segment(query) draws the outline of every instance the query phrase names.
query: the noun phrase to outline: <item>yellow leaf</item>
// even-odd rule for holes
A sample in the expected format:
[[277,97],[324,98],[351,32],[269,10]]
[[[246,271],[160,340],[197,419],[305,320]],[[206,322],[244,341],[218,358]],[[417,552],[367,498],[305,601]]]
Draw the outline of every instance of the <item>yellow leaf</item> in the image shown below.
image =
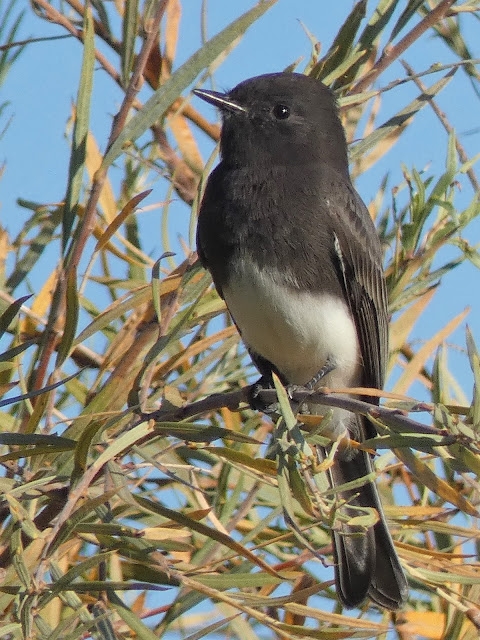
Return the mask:
[[156,370],[155,377],[161,379],[174,368],[177,368],[196,356],[203,353],[214,344],[223,341],[237,333],[236,326],[232,325],[189,345],[185,350],[176,354],[160,365]]
[[168,118],[168,123],[180,150],[182,156],[188,166],[183,167],[180,164],[175,170],[189,171],[190,166],[197,175],[201,175],[203,170],[204,164],[195,139],[187,121],[183,114],[173,113]]
[[466,309],[454,318],[421,347],[410,361],[409,361],[395,386],[395,392],[405,394],[411,385],[416,381],[429,358],[432,357],[435,351],[460,324],[469,312],[469,309]]
[[[170,0],[167,4],[165,15],[165,35],[164,60],[167,64],[167,72],[169,77],[175,56],[178,42],[180,20],[181,18],[181,6],[179,0]],[[162,72],[163,74],[165,65],[162,63]]]
[[429,305],[437,290],[433,288],[428,290],[411,305],[391,324],[390,333],[390,348],[392,353],[396,353],[401,350],[416,323],[421,315]]
[[[45,283],[35,298],[31,306],[32,313],[40,317],[45,317],[50,307],[57,280],[57,271],[53,270],[50,274]],[[37,322],[32,317],[28,316],[21,320],[20,325],[20,332],[28,336],[34,335],[37,329]]]
[[389,518],[399,518],[404,517],[423,518],[427,517],[433,518],[445,513],[445,507],[436,507],[424,505],[406,506],[401,506],[383,505],[384,511]]
[[181,538],[186,538],[191,536],[191,532],[186,529],[176,529],[161,527],[148,527],[140,531],[142,537],[148,540],[169,540]]
[[414,455],[411,450],[407,448],[394,450],[395,454],[410,470],[420,483],[429,489],[435,494],[459,508],[463,512],[478,517],[478,512],[471,503],[467,500],[453,487],[439,477],[419,458]]
[[419,637],[426,638],[430,640],[442,640],[445,626],[445,614],[431,611],[408,611],[401,614],[402,622],[399,626],[402,637]]
[[[91,181],[100,166],[103,159],[93,134],[89,131],[87,138],[87,143],[85,165]],[[106,178],[99,199],[99,205],[105,216],[106,221],[109,225],[114,219],[116,214],[116,203],[110,181]]]
[[371,152],[363,155],[361,161],[362,173],[364,173],[380,160],[396,143],[407,127],[411,122],[411,120],[407,120],[391,132],[375,145]]
[[102,232],[102,234],[98,240],[95,249],[96,252],[104,248],[110,239],[124,222],[132,212],[134,212],[141,201],[150,194],[152,190],[147,190],[138,194],[128,201],[120,213],[114,217],[114,218],[109,224],[106,230]]

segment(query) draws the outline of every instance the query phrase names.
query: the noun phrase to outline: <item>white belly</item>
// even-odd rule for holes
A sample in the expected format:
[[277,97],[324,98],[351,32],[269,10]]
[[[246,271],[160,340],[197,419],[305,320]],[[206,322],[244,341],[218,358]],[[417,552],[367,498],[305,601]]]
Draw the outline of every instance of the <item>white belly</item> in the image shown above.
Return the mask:
[[321,381],[320,386],[339,387],[359,386],[361,379],[361,360],[356,329],[345,302],[328,294],[320,296],[281,286],[281,276],[275,278],[258,269],[252,264],[244,263],[222,292],[230,312],[240,330],[244,342],[255,352],[274,364],[290,383],[303,385],[310,381],[324,365],[329,356],[337,367]]

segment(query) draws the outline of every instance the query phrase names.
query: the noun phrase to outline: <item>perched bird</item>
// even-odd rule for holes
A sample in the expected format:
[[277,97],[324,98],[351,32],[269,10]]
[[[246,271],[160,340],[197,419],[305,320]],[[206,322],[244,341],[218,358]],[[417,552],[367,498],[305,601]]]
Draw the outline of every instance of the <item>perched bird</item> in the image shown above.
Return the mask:
[[[223,122],[220,143],[221,161],[209,177],[199,212],[197,240],[199,259],[209,271],[264,381],[275,371],[286,385],[383,388],[388,346],[387,296],[383,272],[381,243],[367,209],[352,185],[349,173],[346,140],[333,93],[318,80],[301,74],[275,73],[248,79],[226,94],[198,89],[194,94],[221,110]],[[394,610],[403,605],[408,593],[406,580],[392,542],[375,485],[368,481],[361,487],[340,493],[349,517],[362,514],[358,508],[373,507],[380,518],[369,529],[341,522],[333,531],[336,586],[340,601],[347,607],[358,606],[368,597],[381,607]],[[338,453],[329,474],[334,487],[360,478],[372,472],[371,454],[347,447]],[[376,434],[371,422],[342,409],[333,409],[332,423],[336,437],[347,435],[360,442]]]

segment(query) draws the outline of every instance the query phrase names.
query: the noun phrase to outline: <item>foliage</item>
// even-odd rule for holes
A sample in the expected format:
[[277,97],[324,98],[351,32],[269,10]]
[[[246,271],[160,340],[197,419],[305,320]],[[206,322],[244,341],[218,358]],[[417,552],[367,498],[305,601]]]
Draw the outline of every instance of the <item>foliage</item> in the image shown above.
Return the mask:
[[[445,275],[466,260],[479,264],[478,252],[463,236],[480,212],[474,159],[468,158],[434,99],[459,71],[477,85],[479,76],[463,37],[460,19],[478,19],[480,2],[378,0],[376,4],[357,1],[323,57],[312,35],[312,55],[302,68],[335,88],[351,147],[352,173],[357,179],[398,141],[420,109],[430,109],[447,131],[444,175],[433,176],[405,166],[391,206],[385,206],[385,180],[370,208],[386,246],[386,268],[393,316],[390,372],[398,372],[382,409],[373,416],[380,436],[367,444],[373,449],[395,449],[378,457],[379,483],[397,547],[412,586],[408,608],[395,615],[368,607],[356,613],[341,611],[332,588],[332,572],[318,558],[331,562],[330,530],[340,506],[325,484],[325,466],[315,466],[311,447],[324,441],[314,420],[293,431],[296,448],[284,447],[277,464],[266,447],[273,429],[271,421],[250,409],[244,399],[253,375],[234,327],[187,241],[183,261],[172,257],[167,223],[171,198],[183,199],[192,230],[205,174],[196,131],[218,140],[218,126],[207,121],[188,100],[193,81],[203,82],[253,22],[267,19],[274,0],[261,0],[198,50],[181,67],[175,64],[181,13],[180,0],[58,3],[36,0],[31,5],[41,19],[56,23],[78,40],[83,57],[81,78],[72,118],[71,155],[64,202],[57,206],[20,201],[30,218],[16,239],[1,231],[1,243],[15,256],[0,295],[0,335],[7,346],[0,357],[2,500],[0,504],[0,637],[5,638],[162,638],[239,637],[318,638],[424,637],[468,640],[477,636],[479,591],[477,501],[480,359],[471,335],[466,336],[474,390],[471,406],[448,368],[444,342],[465,316],[456,316],[415,350],[410,338]],[[151,166],[160,169],[164,183],[162,256],[156,261],[144,252],[138,219]],[[385,72],[402,53],[434,32],[457,57],[458,64],[416,71],[405,66],[405,77],[393,83],[383,82]],[[91,131],[93,69],[99,65],[123,91],[123,101],[113,121],[109,139],[98,144]],[[384,93],[407,81],[418,88],[418,97],[379,124],[376,115]],[[369,410],[346,394],[323,394],[325,405],[343,403],[358,411]],[[57,248],[59,260],[47,275],[39,267],[43,254]],[[414,383],[423,385],[429,403],[405,397]],[[43,283],[33,296],[27,296],[33,274]],[[459,206],[459,184],[471,195],[469,204]],[[407,415],[422,411],[430,424],[422,426]],[[14,31],[0,35],[10,46]],[[294,421],[283,398],[286,420]]]

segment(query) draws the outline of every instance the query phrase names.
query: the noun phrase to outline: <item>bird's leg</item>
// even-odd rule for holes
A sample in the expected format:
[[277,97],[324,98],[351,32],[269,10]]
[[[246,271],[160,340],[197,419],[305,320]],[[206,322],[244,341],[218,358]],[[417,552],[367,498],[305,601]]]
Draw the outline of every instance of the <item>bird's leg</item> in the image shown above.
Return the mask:
[[[256,383],[252,386],[249,399],[250,406],[267,414],[278,412],[278,404],[274,403],[270,405],[266,405],[259,397],[261,391],[265,389],[270,389],[274,388],[271,375],[262,375]],[[332,356],[329,355],[320,370],[304,385],[298,385],[292,384],[286,386],[287,392],[291,398],[295,392],[305,392],[306,397],[310,391],[314,391],[319,382],[337,367]],[[295,404],[298,406],[302,405],[303,399]]]
[[304,394],[294,404],[298,413],[309,414],[309,405],[305,402],[310,392],[314,391],[319,382],[327,375],[336,368],[336,364],[332,356],[329,354],[324,364],[318,372],[303,386],[297,385],[289,385],[287,388],[287,392],[292,399],[295,392],[297,393]]
[[336,364],[333,359],[331,355],[329,355],[325,363],[322,367],[312,378],[304,387],[310,391],[313,391],[317,385],[322,379],[336,368]]
[[[319,382],[327,375],[336,368],[336,364],[332,356],[330,354],[326,359],[325,363],[317,373],[304,385],[288,385],[287,390],[291,398],[295,392],[305,392],[305,398],[308,394],[308,392],[314,391]],[[301,405],[304,399],[302,399],[297,403]]]

